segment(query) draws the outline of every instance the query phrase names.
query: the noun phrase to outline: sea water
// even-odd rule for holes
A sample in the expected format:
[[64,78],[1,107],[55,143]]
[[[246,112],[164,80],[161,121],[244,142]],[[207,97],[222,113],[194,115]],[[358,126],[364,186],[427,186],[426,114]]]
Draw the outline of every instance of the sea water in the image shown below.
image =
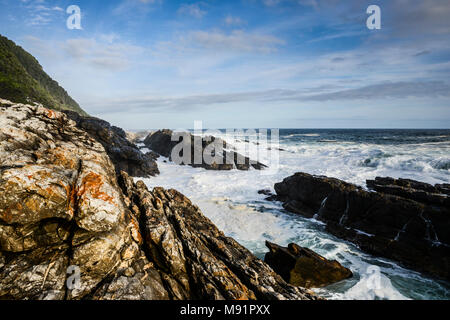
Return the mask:
[[[262,259],[268,250],[265,246],[266,240],[282,245],[293,242],[313,250],[329,259],[334,259],[353,271],[354,277],[315,291],[320,295],[329,299],[450,299],[450,287],[448,283],[431,278],[414,271],[403,268],[393,261],[363,253],[357,246],[326,233],[322,223],[313,219],[308,219],[285,211],[279,202],[264,201],[265,196],[256,192],[262,189],[273,189],[273,185],[296,172],[302,172],[338,178],[365,187],[365,181],[380,176],[388,176],[396,178],[409,178],[434,184],[450,182],[450,130],[370,130],[280,129],[279,147],[284,150],[279,152],[279,167],[268,174],[252,169],[248,171],[214,171],[177,165],[161,157],[157,160],[161,175],[144,180],[148,187],[161,186],[165,188],[175,188],[187,196],[228,236],[232,237]],[[248,137],[233,137],[221,136],[239,151],[248,149]],[[376,286],[368,275],[375,269],[380,271]]]

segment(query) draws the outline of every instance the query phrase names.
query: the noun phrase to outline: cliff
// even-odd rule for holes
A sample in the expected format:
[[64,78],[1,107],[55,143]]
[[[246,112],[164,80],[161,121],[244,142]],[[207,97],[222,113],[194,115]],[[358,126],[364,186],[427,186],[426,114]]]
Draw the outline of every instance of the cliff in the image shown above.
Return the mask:
[[27,103],[39,103],[55,110],[71,110],[83,115],[88,115],[78,104],[62,87],[45,72],[40,64],[34,57],[12,41],[0,35],[0,97],[16,102]]

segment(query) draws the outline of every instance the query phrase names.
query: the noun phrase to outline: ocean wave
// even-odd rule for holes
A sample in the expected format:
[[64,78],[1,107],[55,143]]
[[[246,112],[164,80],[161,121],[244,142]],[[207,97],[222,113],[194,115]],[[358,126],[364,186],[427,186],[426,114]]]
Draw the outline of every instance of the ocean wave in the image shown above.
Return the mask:
[[431,166],[436,169],[443,170],[450,170],[450,158],[442,158],[434,160],[431,162]]

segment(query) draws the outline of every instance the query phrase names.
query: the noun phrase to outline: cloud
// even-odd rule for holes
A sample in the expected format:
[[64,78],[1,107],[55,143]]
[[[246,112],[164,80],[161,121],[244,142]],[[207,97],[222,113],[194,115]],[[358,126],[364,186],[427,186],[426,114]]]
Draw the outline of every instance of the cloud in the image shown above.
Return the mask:
[[184,14],[192,16],[196,18],[202,18],[207,13],[204,9],[203,11],[200,7],[201,5],[200,3],[196,3],[194,4],[184,4],[178,9],[178,13],[180,14]]
[[262,103],[266,102],[270,103],[288,101],[304,102],[313,101],[340,101],[363,100],[367,101],[376,100],[385,100],[415,98],[427,98],[450,97],[450,84],[438,81],[430,81],[428,82],[401,82],[383,83],[352,89],[343,90],[332,92],[326,92],[334,86],[321,86],[313,88],[305,88],[293,90],[287,89],[274,89],[255,91],[215,94],[195,95],[180,97],[136,97],[128,99],[120,99],[105,101],[98,104],[89,104],[96,108],[96,112],[118,112],[123,111],[123,106],[127,105],[127,112],[161,110],[169,112],[182,110],[184,111],[196,109],[200,107],[205,107],[209,108],[216,104],[223,104],[243,102],[257,102]]
[[238,17],[234,17],[234,16],[229,15],[225,17],[224,21],[226,25],[231,26],[238,26],[242,25],[246,23],[245,21]]
[[393,33],[400,36],[435,35],[446,35],[450,34],[450,8],[448,0],[434,0],[430,1],[416,0],[399,0],[397,1],[390,2],[390,6],[386,9],[391,10],[386,12],[388,16],[392,12],[389,21]]
[[112,10],[112,14],[118,16],[128,16],[129,13],[133,14],[137,13],[144,14],[148,12],[153,9],[154,5],[161,4],[163,0],[123,0]]
[[413,55],[416,57],[426,55],[431,54],[431,51],[429,50],[423,50]]
[[284,44],[284,40],[268,35],[248,33],[240,30],[235,30],[228,34],[220,31],[195,31],[190,33],[187,38],[194,45],[213,50],[228,51],[251,52],[268,53],[276,51],[277,47]]
[[264,5],[269,6],[275,6],[282,1],[280,0],[263,0]]
[[26,10],[27,10],[30,17],[27,20],[27,24],[33,26],[38,26],[47,25],[58,15],[64,14],[64,10],[58,6],[46,6],[44,1],[38,0],[33,1],[22,1],[25,5]]
[[414,97],[415,98],[427,98],[450,97],[450,84],[440,81],[433,81],[421,82],[417,82],[390,82],[371,85],[353,89],[339,91],[330,93],[314,95],[305,97],[302,99],[314,101],[345,100],[361,100],[384,99],[401,99]]
[[72,58],[96,68],[112,71],[121,71],[127,69],[130,65],[133,55],[141,53],[143,49],[139,47],[125,43],[112,43],[110,35],[106,35],[102,38],[105,38],[109,41],[105,42],[99,41],[93,38],[79,38],[66,40],[63,46],[66,53]]

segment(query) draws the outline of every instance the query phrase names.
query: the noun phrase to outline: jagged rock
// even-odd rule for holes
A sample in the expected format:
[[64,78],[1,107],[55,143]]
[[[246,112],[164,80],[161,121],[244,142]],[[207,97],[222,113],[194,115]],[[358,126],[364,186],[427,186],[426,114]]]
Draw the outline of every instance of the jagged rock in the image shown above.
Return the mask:
[[[151,133],[145,138],[144,143],[148,148],[165,157],[171,158],[173,148],[178,145],[181,141],[190,143],[191,156],[187,156],[187,164],[193,167],[201,167],[210,170],[231,170],[235,168],[239,170],[248,170],[252,167],[258,170],[260,170],[266,167],[264,164],[260,163],[233,151],[225,150],[228,146],[222,139],[211,136],[207,137],[197,137],[187,132],[184,133],[185,137],[181,136],[176,141],[172,141],[172,130],[165,129]],[[217,162],[210,163],[204,159],[204,154],[206,154],[220,158]],[[199,161],[195,155],[202,156]],[[214,153],[221,150],[218,155]],[[189,145],[185,148],[189,151]],[[182,150],[179,155],[183,156]],[[199,140],[198,144],[195,139]]]
[[115,166],[117,175],[122,170],[133,176],[140,177],[148,177],[157,175],[159,172],[154,154],[143,154],[135,144],[127,139],[127,134],[120,128],[111,125],[106,121],[93,117],[84,117],[75,112],[69,111],[64,111],[69,118],[76,122],[77,126],[88,133],[96,140],[101,143],[106,150],[111,160]]
[[[123,170],[117,181],[116,170],[103,146],[64,114],[37,106],[21,105],[0,99],[0,299],[193,299],[253,299],[257,298],[278,299],[317,299],[312,293],[289,285],[266,264],[258,259],[232,239],[226,237],[185,197],[176,191],[157,188],[150,192],[142,182],[135,183]],[[67,272],[78,266],[80,281],[72,281],[72,274]]]
[[[115,270],[121,251],[131,244],[131,235],[127,235],[126,209],[121,199],[121,192],[116,183],[114,168],[102,145],[93,139],[85,132],[77,128],[75,124],[62,113],[36,106],[16,105],[4,100],[0,101],[0,250],[5,258],[4,265],[0,271],[0,297],[19,299],[27,298],[46,299],[80,298],[100,283],[106,274]],[[66,270],[69,265],[79,265],[83,287],[78,291],[69,293],[65,288]]]
[[[434,195],[430,198],[424,197],[414,199],[415,189],[404,189],[400,192],[394,187],[396,196],[388,193],[394,193],[379,181],[375,183],[368,184],[386,192],[368,192],[357,186],[336,179],[319,176],[314,176],[304,173],[297,173],[274,185],[278,200],[282,200],[285,209],[308,217],[313,217],[326,223],[326,230],[339,237],[353,242],[359,245],[361,249],[369,253],[393,259],[413,269],[447,279],[450,279],[450,209],[448,205],[448,199],[440,200],[446,196],[440,195],[437,202]],[[409,180],[408,185],[423,189],[428,186],[421,183]],[[425,202],[421,202],[422,199],[429,199]],[[406,197],[399,197],[400,193]],[[401,188],[407,188],[406,184]],[[391,184],[395,183],[389,179]]]
[[282,276],[285,281],[293,285],[308,288],[316,288],[325,286],[349,278],[353,276],[352,272],[335,260],[330,261],[311,250],[307,248],[301,247],[291,242],[287,248],[266,241],[266,245],[270,251],[265,256],[264,261],[270,265],[274,270]]
[[128,141],[134,144],[136,144],[142,141],[148,136],[150,132],[148,131],[143,131],[133,132],[127,131],[126,133],[126,137]]
[[433,186],[433,185],[408,179],[396,179],[388,177],[383,178],[381,177],[376,177],[375,180],[367,180],[367,187],[373,190],[384,193],[394,195],[413,200],[434,205],[450,207],[450,199],[448,196],[448,189],[443,185],[439,185]]
[[144,245],[144,250],[149,258],[158,268],[164,272],[162,278],[171,298],[184,299],[315,299],[314,295],[302,289],[293,287],[287,284],[266,264],[257,258],[231,238],[227,237],[208,219],[201,212],[197,206],[193,205],[189,199],[177,191],[172,189],[155,188],[152,192],[148,191],[144,183],[139,181],[134,185],[126,175],[122,175],[121,183],[126,194],[132,201],[131,205],[139,210],[139,217]]

